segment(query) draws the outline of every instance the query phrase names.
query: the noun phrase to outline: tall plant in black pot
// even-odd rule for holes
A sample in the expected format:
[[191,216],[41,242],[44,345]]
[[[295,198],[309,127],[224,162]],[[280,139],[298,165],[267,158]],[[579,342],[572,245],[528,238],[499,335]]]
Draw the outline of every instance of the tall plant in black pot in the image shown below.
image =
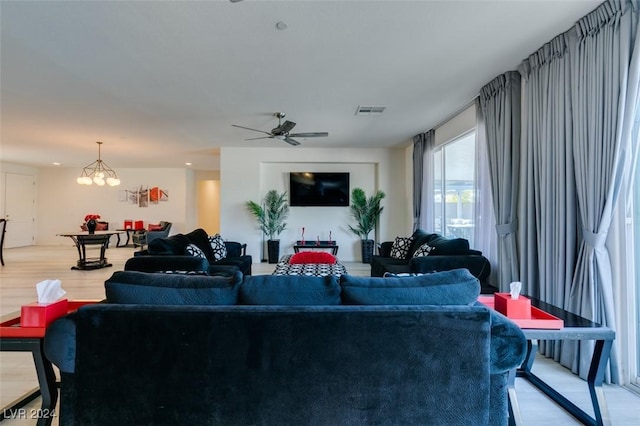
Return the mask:
[[376,191],[371,197],[367,198],[365,192],[360,188],[357,187],[352,190],[351,199],[350,212],[357,223],[356,227],[349,225],[350,230],[361,238],[362,259],[363,263],[370,263],[373,255],[374,241],[368,238],[369,234],[375,227],[380,217],[383,207],[380,206],[381,200],[385,198],[385,193],[380,190]]
[[258,221],[259,228],[268,238],[267,244],[268,250],[268,259],[269,263],[277,263],[279,259],[279,246],[280,240],[275,238],[286,228],[286,220],[289,213],[289,209],[286,192],[280,193],[275,190],[269,190],[264,198],[262,206],[254,201],[248,201],[246,205],[249,211],[255,216]]

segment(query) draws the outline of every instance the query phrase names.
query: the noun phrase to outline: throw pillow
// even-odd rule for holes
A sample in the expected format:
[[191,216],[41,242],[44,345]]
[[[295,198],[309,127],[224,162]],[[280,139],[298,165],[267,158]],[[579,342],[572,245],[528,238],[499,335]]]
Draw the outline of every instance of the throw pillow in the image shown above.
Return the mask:
[[149,224],[148,227],[148,231],[161,231],[162,229],[162,225],[158,224]]
[[461,268],[453,270],[438,272],[418,276],[402,277],[364,277],[345,275],[340,276],[341,295],[343,304],[348,305],[474,305],[480,293],[480,283],[467,269]]
[[206,260],[206,256],[205,254],[199,247],[194,244],[190,244],[185,247],[185,254],[196,257],[205,258]]
[[213,252],[213,258],[217,261],[223,259],[227,257],[227,249],[223,239],[218,233],[213,236],[209,236],[208,238],[211,248]]
[[434,247],[430,246],[426,243],[422,245],[414,252],[413,257],[421,257],[428,256],[434,249]]
[[399,237],[399,236],[395,238],[391,250],[390,257],[396,259],[406,259],[408,254],[410,245],[411,245],[412,237]]
[[336,259],[331,253],[325,252],[304,251],[294,254],[289,260],[289,264],[336,264]]

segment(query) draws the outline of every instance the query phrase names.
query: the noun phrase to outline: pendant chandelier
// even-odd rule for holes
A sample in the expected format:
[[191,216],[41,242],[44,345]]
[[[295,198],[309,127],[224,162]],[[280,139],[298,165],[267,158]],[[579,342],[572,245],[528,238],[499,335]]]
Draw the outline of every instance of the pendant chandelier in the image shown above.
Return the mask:
[[104,186],[105,182],[110,186],[116,186],[120,184],[120,180],[114,170],[101,160],[101,146],[103,142],[98,141],[98,160],[84,167],[82,171],[81,176],[77,178],[77,183],[83,185],[90,185],[94,183],[99,186]]

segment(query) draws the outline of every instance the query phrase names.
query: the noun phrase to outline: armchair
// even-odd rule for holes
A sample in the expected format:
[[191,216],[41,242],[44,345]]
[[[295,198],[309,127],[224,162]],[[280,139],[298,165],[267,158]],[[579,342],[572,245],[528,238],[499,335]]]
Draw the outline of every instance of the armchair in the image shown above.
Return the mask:
[[168,237],[172,224],[171,222],[161,221],[159,230],[142,230],[134,233],[132,236],[134,248],[140,247],[141,250],[152,241],[158,238],[164,238]]

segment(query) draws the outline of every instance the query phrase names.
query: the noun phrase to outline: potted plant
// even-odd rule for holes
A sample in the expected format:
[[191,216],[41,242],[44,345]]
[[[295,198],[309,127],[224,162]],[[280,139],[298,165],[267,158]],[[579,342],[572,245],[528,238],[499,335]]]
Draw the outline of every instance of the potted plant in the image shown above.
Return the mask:
[[263,206],[253,201],[248,201],[246,205],[249,211],[256,217],[259,227],[264,234],[268,236],[267,246],[268,248],[268,259],[269,263],[277,263],[279,259],[279,239],[275,239],[286,227],[286,220],[289,213],[289,209],[286,192],[279,193],[275,190],[268,191],[263,200]]
[[371,197],[367,198],[365,192],[360,188],[357,187],[352,190],[351,199],[350,212],[358,224],[354,227],[349,225],[350,230],[361,238],[362,259],[363,263],[370,263],[373,254],[374,242],[373,240],[368,239],[369,234],[375,227],[379,219],[383,209],[380,205],[381,200],[385,197],[385,193],[380,190],[376,191]]

